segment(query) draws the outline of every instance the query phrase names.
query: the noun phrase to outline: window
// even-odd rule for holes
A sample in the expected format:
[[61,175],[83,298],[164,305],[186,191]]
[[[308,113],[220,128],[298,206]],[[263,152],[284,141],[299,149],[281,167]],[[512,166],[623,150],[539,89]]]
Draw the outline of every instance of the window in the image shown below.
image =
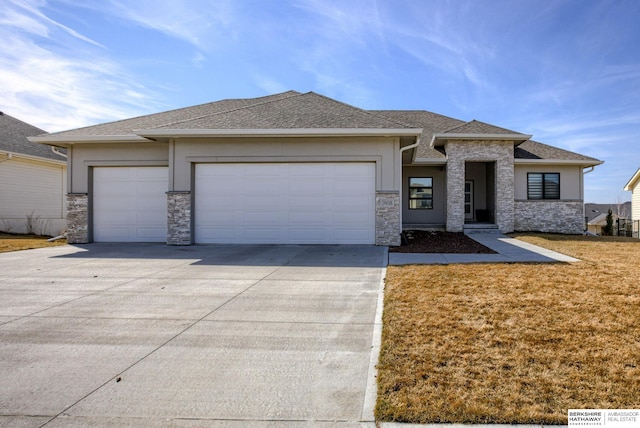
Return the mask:
[[409,209],[433,209],[433,181],[431,177],[424,178],[409,178]]
[[528,173],[527,177],[528,191],[528,199],[560,199],[560,173]]

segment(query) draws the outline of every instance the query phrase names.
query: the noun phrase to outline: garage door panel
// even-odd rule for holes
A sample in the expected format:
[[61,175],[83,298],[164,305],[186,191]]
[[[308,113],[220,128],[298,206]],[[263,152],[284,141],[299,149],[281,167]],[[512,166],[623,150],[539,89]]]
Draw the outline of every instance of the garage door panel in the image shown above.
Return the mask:
[[[288,164],[200,164],[196,166],[195,203],[195,241],[203,243],[375,243],[375,163],[292,163]],[[238,192],[229,192],[230,183],[222,184],[221,180],[232,180],[234,186],[244,190]]]
[[247,211],[244,215],[244,221],[250,224],[261,225],[267,225],[280,224],[283,213],[277,212]]
[[331,190],[327,185],[326,181],[323,179],[319,179],[315,180],[311,179],[301,179],[299,180],[293,181],[288,184],[289,191],[298,194],[323,194]]
[[311,210],[319,210],[324,211],[325,209],[329,209],[332,207],[327,207],[327,202],[326,197],[314,196],[299,196],[297,197],[288,197],[288,205],[290,209],[305,209],[308,213],[310,209]]
[[166,194],[168,183],[167,167],[95,167],[93,174],[93,240],[99,242],[162,242],[166,241],[167,223],[167,205]]
[[215,239],[221,242],[231,242],[235,239],[237,239],[236,233],[234,229],[226,227],[222,228],[203,228],[199,229],[199,236],[201,240],[200,242],[211,242]]
[[318,242],[325,241],[332,236],[327,237],[327,231],[323,228],[303,228],[299,229],[294,227],[288,230],[288,235],[290,243],[305,243],[310,240]]
[[294,211],[287,214],[287,218],[289,223],[293,225],[305,224],[314,225],[322,225],[327,219],[327,214],[323,212],[312,212],[298,211]]

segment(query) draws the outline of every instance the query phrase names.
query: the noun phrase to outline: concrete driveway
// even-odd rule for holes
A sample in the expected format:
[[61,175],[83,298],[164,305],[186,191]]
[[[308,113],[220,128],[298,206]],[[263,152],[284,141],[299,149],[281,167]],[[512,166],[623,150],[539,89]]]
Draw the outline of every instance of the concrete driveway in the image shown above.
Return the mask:
[[159,244],[94,244],[83,246],[67,246],[0,254],[0,426],[48,427],[69,426],[355,426],[372,425],[375,394],[374,368],[380,324],[381,285],[386,264],[386,248],[370,246],[212,246],[169,247]]

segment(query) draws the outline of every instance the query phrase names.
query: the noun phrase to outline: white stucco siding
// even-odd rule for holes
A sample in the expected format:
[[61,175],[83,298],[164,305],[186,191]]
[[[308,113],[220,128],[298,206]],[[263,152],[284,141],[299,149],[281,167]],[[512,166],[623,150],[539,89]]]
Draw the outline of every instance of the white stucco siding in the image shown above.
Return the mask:
[[145,166],[167,166],[169,157],[168,144],[164,143],[150,143],[75,144],[68,151],[71,160],[70,164],[72,168],[69,173],[69,193],[87,193],[89,189],[89,170],[93,167],[123,167],[128,166],[132,167]]
[[527,200],[527,173],[560,173],[560,200],[583,200],[583,178],[582,167],[577,165],[559,165],[537,164],[514,164],[514,182],[515,192],[514,194],[515,200]]
[[372,162],[376,164],[375,189],[387,191],[394,190],[401,191],[401,167],[398,138],[392,137],[333,137],[321,138],[177,138],[169,150],[173,155],[173,168],[170,179],[170,191],[190,191],[193,181],[193,173],[192,166],[198,163],[284,163],[307,162]]
[[[16,233],[23,233],[32,232],[48,235],[58,235],[65,227],[65,206],[64,199],[66,191],[66,166],[54,163],[22,158],[15,155],[10,159],[0,163],[0,226],[0,230]],[[32,217],[29,225],[27,217]]]
[[[446,174],[444,166],[405,166],[403,170],[403,181],[402,185],[403,189],[402,208],[402,218],[403,224],[431,224],[444,225],[446,221],[446,203],[447,199],[446,178]],[[433,179],[433,209],[409,209],[409,178],[424,178],[427,177]]]

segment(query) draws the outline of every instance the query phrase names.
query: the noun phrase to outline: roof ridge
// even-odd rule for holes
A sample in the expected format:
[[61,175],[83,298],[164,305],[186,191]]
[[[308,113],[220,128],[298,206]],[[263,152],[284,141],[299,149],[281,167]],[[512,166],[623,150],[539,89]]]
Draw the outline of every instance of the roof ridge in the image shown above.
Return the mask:
[[[303,95],[305,94],[292,90],[276,94],[268,95],[263,97],[249,98],[241,98],[221,100],[216,102],[201,104],[203,105],[210,104],[214,104],[219,102],[245,100],[276,97],[276,96],[286,94],[291,92],[291,95],[280,98],[254,103],[240,107],[233,108],[217,112],[175,121],[158,126],[155,128],[160,128],[184,122],[187,122],[202,119],[209,117],[232,112],[270,103]],[[198,107],[197,105],[192,107]]]
[[473,123],[474,121],[477,122],[479,122],[474,119],[470,120],[472,121],[466,121],[461,124],[455,126],[451,128],[449,128],[442,132],[443,133],[449,133],[454,130],[458,128],[460,128],[466,125]]
[[3,111],[0,111],[0,116],[4,116],[9,118],[16,122],[20,122],[21,124],[29,126],[31,128],[37,129],[38,130],[43,132],[41,133],[48,133],[48,132],[41,128],[24,121]]
[[464,127],[468,125],[476,123],[478,124],[485,125],[498,129],[505,131],[507,131],[512,134],[516,134],[525,136],[528,134],[524,134],[518,131],[516,131],[506,128],[491,124],[491,123],[481,121],[474,119],[471,120],[456,126],[443,131],[443,133],[450,133],[456,129]]
[[465,125],[466,121],[451,116],[445,115],[428,110],[420,109],[415,109],[407,110],[403,109],[399,110],[381,109],[372,110],[370,111],[379,112],[405,113],[425,113],[443,118],[445,118],[449,120],[453,120],[459,122],[463,122],[458,126]]
[[374,117],[378,119],[382,119],[389,122],[395,123],[404,127],[413,128],[416,126],[410,124],[401,122],[394,119],[379,115],[376,114],[369,110],[364,109],[342,101],[337,100],[321,94],[311,91],[301,95],[313,94],[320,97],[336,103],[339,103]]
[[[133,117],[121,119],[113,121],[94,124],[81,127],[64,130],[51,133],[53,135],[69,131],[76,131],[108,124],[115,124],[152,116],[176,112],[182,110],[191,109],[223,102],[228,101],[233,101],[247,99],[251,99],[253,98],[229,98],[226,99],[214,101],[183,107],[175,108],[170,110],[153,113],[145,114]],[[279,95],[285,94],[288,92],[295,92],[297,96],[299,93],[296,91],[290,90],[292,91],[287,91],[277,94],[268,95],[261,97],[255,97],[254,99],[272,97]],[[171,122],[158,126],[160,127],[180,122]]]

